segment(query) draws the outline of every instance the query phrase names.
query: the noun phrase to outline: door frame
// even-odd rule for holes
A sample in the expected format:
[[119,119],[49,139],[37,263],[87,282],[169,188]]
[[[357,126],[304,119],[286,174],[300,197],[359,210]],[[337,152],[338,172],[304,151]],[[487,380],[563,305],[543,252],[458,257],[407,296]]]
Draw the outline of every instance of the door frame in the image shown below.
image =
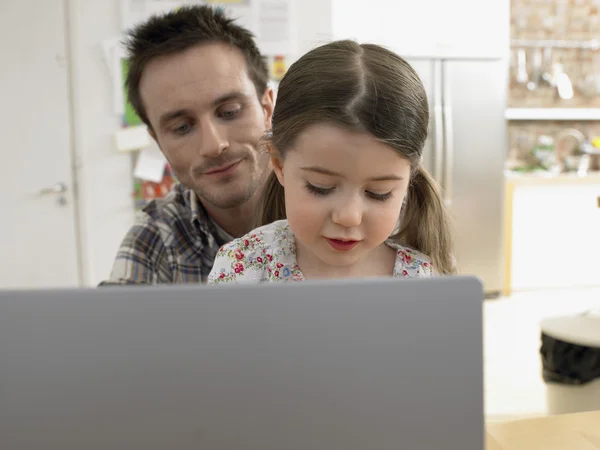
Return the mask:
[[64,36],[65,40],[64,45],[67,70],[67,90],[69,138],[69,150],[72,185],[73,219],[74,220],[77,282],[78,287],[84,287],[87,283],[88,263],[86,247],[84,240],[85,232],[84,227],[84,216],[85,206],[82,199],[81,190],[82,183],[81,176],[82,160],[77,145],[79,138],[76,131],[75,112],[74,65],[75,67],[73,44],[73,7],[72,0],[62,0]]

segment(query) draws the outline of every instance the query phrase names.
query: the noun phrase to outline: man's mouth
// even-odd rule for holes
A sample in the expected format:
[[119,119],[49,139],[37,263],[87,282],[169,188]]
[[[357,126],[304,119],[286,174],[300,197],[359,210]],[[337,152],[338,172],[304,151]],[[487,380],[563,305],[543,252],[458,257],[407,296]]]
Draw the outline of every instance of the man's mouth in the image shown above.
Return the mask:
[[242,160],[238,160],[218,167],[212,168],[204,172],[205,175],[213,175],[224,174],[228,173],[232,171],[238,166],[241,161]]

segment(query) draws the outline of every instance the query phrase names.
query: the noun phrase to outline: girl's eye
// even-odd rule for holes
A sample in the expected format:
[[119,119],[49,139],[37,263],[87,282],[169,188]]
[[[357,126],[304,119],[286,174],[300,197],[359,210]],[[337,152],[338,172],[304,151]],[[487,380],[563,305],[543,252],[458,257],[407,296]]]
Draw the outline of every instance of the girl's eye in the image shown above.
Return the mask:
[[[325,196],[330,194],[335,188],[333,187],[327,188],[319,187],[307,182],[306,185],[306,189],[312,194],[318,196]],[[377,201],[383,202],[388,200],[392,198],[393,196],[392,192],[381,194],[374,193],[366,190],[366,195],[370,198]]]
[[367,191],[366,193],[368,197],[374,200],[379,201],[385,201],[391,199],[393,196],[392,192],[390,192],[383,194],[378,194],[371,192]]
[[307,182],[305,186],[308,191],[314,195],[319,196],[325,196],[331,193],[334,189],[333,187],[329,188],[323,188],[315,186]]

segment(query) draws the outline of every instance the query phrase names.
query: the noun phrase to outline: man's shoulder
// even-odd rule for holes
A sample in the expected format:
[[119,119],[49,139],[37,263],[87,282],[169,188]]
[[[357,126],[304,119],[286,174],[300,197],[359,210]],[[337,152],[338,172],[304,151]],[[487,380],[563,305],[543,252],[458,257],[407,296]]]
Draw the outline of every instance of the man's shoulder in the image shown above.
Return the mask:
[[195,282],[205,279],[212,266],[212,262],[218,248],[216,242],[208,236],[202,235],[201,230],[194,225],[194,214],[191,199],[191,192],[180,185],[176,185],[171,192],[163,198],[150,201],[137,215],[135,222],[125,236],[120,245],[110,278],[110,283],[147,283]]
[[136,222],[145,224],[159,222],[169,224],[176,222],[186,221],[191,222],[192,216],[191,202],[190,200],[191,192],[180,184],[176,184],[170,192],[165,197],[151,200],[137,215]]
[[195,215],[199,221],[205,217],[193,211],[191,199],[192,192],[178,183],[165,197],[150,201],[136,216],[135,222],[129,233],[144,242],[151,240],[158,239],[167,247],[175,247],[179,253],[188,251],[192,248],[196,248],[201,236],[202,224],[194,224]]

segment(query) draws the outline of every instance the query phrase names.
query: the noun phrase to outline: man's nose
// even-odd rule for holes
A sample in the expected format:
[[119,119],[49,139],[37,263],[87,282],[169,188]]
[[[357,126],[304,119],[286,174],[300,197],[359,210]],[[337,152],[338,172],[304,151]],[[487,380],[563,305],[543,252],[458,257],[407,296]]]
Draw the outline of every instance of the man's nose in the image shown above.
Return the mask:
[[203,156],[211,158],[217,157],[229,147],[228,141],[225,133],[217,123],[216,125],[213,121],[207,120],[200,126],[199,134],[200,132],[200,144],[199,153]]

